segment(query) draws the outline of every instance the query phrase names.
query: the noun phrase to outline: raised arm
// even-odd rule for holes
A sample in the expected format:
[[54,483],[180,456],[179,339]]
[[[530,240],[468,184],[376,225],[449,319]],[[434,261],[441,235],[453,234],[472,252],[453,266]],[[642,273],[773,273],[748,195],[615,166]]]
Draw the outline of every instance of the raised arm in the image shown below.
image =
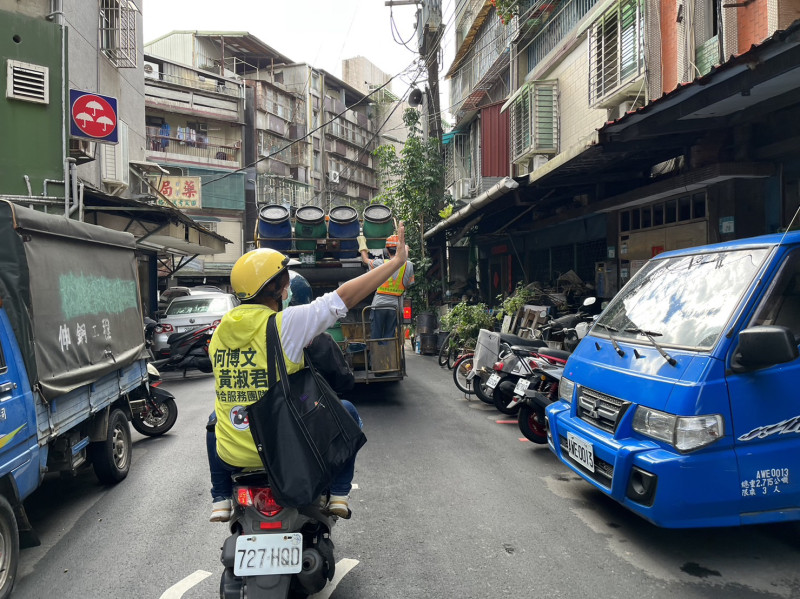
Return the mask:
[[[405,264],[408,256],[408,249],[405,243],[405,233],[404,224],[401,222],[398,228],[398,248],[396,253],[390,260],[360,276],[344,283],[337,289],[337,293],[348,309],[354,307],[388,279]],[[366,260],[366,250],[362,250],[362,260]]]

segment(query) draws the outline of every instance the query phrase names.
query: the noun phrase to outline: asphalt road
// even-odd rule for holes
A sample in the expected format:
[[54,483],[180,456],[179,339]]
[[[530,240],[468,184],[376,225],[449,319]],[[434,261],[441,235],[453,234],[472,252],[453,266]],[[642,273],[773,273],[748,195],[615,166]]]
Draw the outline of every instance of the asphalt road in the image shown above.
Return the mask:
[[[341,581],[317,595],[317,599],[513,598],[703,598],[800,597],[800,524],[681,531],[658,529],[616,505],[557,462],[547,447],[523,441],[515,423],[474,398],[466,399],[454,386],[450,372],[439,368],[434,357],[409,355],[407,380],[365,387],[351,397],[364,419],[368,442],[359,455],[351,500],[354,519],[340,522],[333,533]],[[50,478],[25,504],[43,545],[23,551],[14,598],[70,597],[216,598],[220,573],[219,548],[227,533],[224,524],[209,523],[210,497],[203,428],[213,401],[213,381],[205,375],[185,380],[169,380],[163,385],[176,395],[180,414],[175,428],[162,438],[146,439],[134,431],[134,457],[129,477],[115,487],[100,486],[90,469],[73,479]]]

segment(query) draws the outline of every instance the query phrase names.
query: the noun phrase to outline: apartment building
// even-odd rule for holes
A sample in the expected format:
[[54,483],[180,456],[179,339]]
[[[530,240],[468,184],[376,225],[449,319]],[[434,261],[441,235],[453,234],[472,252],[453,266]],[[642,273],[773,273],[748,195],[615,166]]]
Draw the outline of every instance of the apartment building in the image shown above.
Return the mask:
[[254,238],[260,208],[270,204],[280,204],[294,210],[305,205],[316,205],[327,211],[338,205],[350,205],[360,212],[378,190],[372,154],[377,142],[375,138],[377,111],[367,94],[327,72],[307,64],[294,62],[247,32],[195,32],[173,32],[147,45],[148,52],[199,69],[215,70],[220,75],[229,75],[242,81],[245,85],[244,144],[245,187],[244,246],[245,251]]
[[145,110],[145,154],[148,161],[158,164],[163,171],[149,177],[150,192],[158,192],[157,201],[162,204],[171,203],[205,228],[231,239],[224,252],[212,255],[195,257],[174,273],[175,282],[185,285],[227,282],[233,264],[243,252],[243,234],[245,199],[245,174],[239,170],[244,166],[244,82],[239,78],[181,64],[153,55],[145,54],[143,62]]
[[[425,234],[430,242],[442,244],[446,236],[462,237],[469,231],[477,250],[485,300],[510,291],[518,280],[552,283],[570,269],[608,298],[650,257],[665,250],[776,231],[788,226],[798,205],[798,161],[791,149],[797,138],[798,97],[792,90],[799,74],[797,3],[783,0],[753,0],[743,3],[721,3],[710,0],[538,0],[516,3],[516,14],[506,26],[505,46],[497,47],[503,36],[485,37],[499,17],[490,2],[458,3],[458,52],[449,72],[453,97],[463,99],[455,134],[464,134],[465,150],[452,156],[471,156],[471,160],[454,161],[453,185],[462,176],[470,181],[462,198],[469,204]],[[474,168],[477,160],[486,160],[488,147],[506,142],[483,135],[505,80],[509,84],[498,113],[508,116],[508,165],[499,171],[512,180],[503,190],[480,185],[477,178],[488,171]]]

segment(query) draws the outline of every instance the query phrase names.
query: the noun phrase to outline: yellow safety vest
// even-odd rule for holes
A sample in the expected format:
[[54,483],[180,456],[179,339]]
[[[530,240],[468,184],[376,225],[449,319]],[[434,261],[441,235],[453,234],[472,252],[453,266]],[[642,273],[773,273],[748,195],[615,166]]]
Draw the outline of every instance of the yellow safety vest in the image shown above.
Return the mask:
[[[273,311],[266,307],[258,315],[259,320],[249,340],[233,346],[225,345],[222,340],[237,336],[227,333],[233,327],[242,326],[246,323],[237,323],[233,313],[243,308],[243,305],[225,315],[209,345],[209,353],[214,371],[216,397],[215,401],[217,449],[219,457],[228,464],[239,467],[261,467],[262,463],[259,457],[250,431],[245,408],[260,399],[268,388],[268,375],[266,341],[266,324]],[[293,362],[283,353],[289,375],[304,368],[302,356],[299,363]],[[279,334],[282,329],[282,312],[275,317]],[[251,319],[246,324],[253,324]]]
[[397,275],[389,279],[385,282],[377,289],[377,293],[382,294],[396,296],[401,296],[405,291],[405,287],[403,283],[403,280],[407,264],[403,264],[403,266],[397,271]]

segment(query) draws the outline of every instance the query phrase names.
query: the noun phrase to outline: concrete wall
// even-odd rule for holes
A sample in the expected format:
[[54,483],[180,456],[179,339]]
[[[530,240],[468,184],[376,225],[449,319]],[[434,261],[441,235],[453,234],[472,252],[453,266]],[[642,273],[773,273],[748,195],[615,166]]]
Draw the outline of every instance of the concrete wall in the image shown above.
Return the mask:
[[[0,145],[0,193],[15,195],[29,195],[24,177],[29,176],[32,195],[42,195],[44,190],[44,179],[64,180],[63,142],[64,89],[61,68],[62,28],[43,19],[0,10],[0,119],[4,143]],[[6,98],[7,59],[45,67],[48,69],[49,103],[43,104]],[[63,195],[63,185],[51,185],[47,191],[50,196]],[[3,2],[4,6],[17,3]]]

